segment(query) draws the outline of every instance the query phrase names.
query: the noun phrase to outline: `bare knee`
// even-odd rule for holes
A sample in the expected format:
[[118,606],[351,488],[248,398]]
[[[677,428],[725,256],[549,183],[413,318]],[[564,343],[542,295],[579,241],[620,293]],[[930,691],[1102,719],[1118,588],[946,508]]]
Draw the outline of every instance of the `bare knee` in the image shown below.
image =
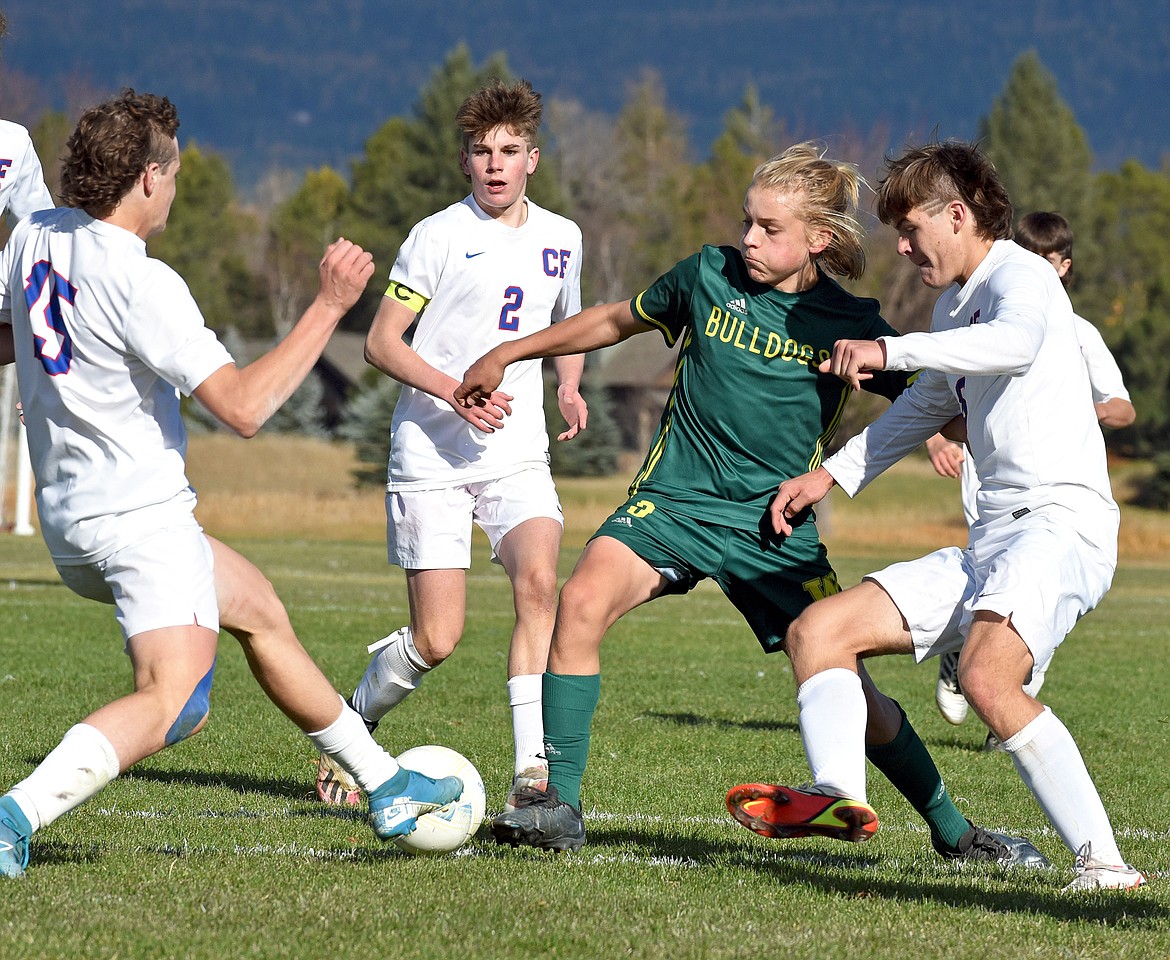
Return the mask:
[[461,637],[461,632],[457,632],[452,629],[446,629],[441,625],[432,626],[424,623],[412,625],[412,642],[419,656],[431,667],[437,666],[447,659],[455,650]]
[[557,611],[558,633],[562,624],[603,632],[609,625],[610,604],[604,591],[596,588],[588,577],[571,576],[561,589]]
[[805,658],[817,651],[825,652],[836,647],[845,647],[845,633],[837,622],[826,605],[826,601],[820,601],[809,606],[792,622],[787,631],[785,645],[790,657],[794,659]]
[[551,618],[555,612],[557,603],[557,575],[553,567],[534,566],[519,573],[513,581],[513,588],[515,608],[518,616],[531,616]]
[[810,644],[814,643],[817,632],[815,618],[809,618],[809,607],[789,625],[785,637],[785,649],[790,657],[801,657]]

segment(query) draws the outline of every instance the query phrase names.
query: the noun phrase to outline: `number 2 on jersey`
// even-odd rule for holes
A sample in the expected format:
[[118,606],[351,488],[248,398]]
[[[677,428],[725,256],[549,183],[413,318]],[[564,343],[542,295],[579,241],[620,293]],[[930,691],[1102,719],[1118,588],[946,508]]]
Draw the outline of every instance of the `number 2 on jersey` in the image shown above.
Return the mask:
[[522,288],[515,286],[510,286],[505,291],[505,302],[500,312],[499,319],[499,329],[509,331],[518,331],[520,317],[518,313],[523,302],[524,295]]
[[33,266],[25,291],[34,343],[34,353],[50,376],[68,373],[72,358],[73,344],[65,323],[63,305],[70,313],[77,290],[55,271],[49,261],[40,261]]

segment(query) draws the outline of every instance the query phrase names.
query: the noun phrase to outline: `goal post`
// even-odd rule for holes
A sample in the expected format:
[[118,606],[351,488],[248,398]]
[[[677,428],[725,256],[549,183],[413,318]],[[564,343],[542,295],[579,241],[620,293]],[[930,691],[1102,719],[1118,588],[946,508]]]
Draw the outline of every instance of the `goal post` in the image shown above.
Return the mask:
[[[33,499],[33,480],[28,450],[26,430],[16,411],[18,397],[15,371],[11,364],[0,369],[0,530],[10,530],[14,535],[27,536],[36,533],[32,523]],[[10,520],[7,511],[8,500],[7,494],[11,484],[13,513]]]

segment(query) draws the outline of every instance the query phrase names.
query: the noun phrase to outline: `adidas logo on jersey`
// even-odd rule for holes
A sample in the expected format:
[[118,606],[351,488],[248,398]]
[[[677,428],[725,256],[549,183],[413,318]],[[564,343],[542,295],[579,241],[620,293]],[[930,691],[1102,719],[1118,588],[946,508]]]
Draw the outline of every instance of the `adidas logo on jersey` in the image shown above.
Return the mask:
[[735,311],[742,314],[747,312],[746,298],[738,298],[726,303],[726,307],[728,310]]

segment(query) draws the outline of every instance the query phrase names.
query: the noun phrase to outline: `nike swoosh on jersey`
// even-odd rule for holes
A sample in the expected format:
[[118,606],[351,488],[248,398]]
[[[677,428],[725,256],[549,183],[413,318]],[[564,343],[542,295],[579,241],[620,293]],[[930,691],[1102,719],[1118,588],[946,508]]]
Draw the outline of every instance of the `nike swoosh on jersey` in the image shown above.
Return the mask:
[[465,253],[465,258],[470,259],[481,255],[487,251],[480,251],[473,253],[469,252]]

